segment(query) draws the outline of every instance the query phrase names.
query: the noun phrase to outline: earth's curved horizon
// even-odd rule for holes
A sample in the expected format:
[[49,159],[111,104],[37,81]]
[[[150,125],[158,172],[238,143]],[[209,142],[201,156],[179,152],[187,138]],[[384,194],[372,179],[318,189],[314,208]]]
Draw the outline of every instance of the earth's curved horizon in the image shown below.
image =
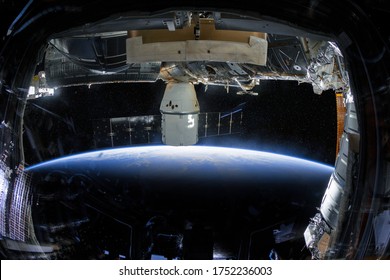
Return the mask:
[[[105,160],[104,154],[113,154],[117,155],[130,152],[129,151],[140,154],[137,154],[138,159],[146,153],[154,153],[159,152],[158,156],[169,157],[170,160],[174,160],[178,158],[172,158],[172,152],[175,152],[174,156],[182,158],[190,156],[195,157],[195,161],[200,158],[198,157],[206,152],[212,155],[216,153],[220,154],[222,152],[232,152],[236,155],[239,153],[245,153],[239,156],[249,156],[252,158],[255,156],[264,156],[269,159],[271,157],[279,160],[286,159],[284,160],[294,159],[301,163],[311,164],[328,168],[333,169],[334,167],[326,164],[311,160],[297,157],[264,151],[246,149],[222,147],[206,146],[177,146],[157,145],[153,146],[145,146],[129,147],[111,148],[82,152],[80,153],[67,155],[62,157],[46,161],[28,167],[24,170],[29,171],[34,170],[45,166],[66,160],[70,160],[78,158],[80,159],[95,156],[94,160]],[[204,153],[199,154],[200,150]]]
[[[303,232],[310,218],[315,214],[334,168],[326,165],[310,161],[272,153],[250,150],[204,146],[177,147],[167,146],[145,146],[137,147],[108,149],[77,154],[46,162],[31,167],[25,170],[31,173],[34,192],[47,200],[34,207],[33,212],[36,224],[55,224],[70,223],[69,215],[84,216],[88,219],[101,219],[101,214],[112,218],[116,225],[105,222],[104,227],[111,236],[120,236],[121,223],[130,224],[139,232],[144,232],[151,220],[159,217],[164,221],[157,230],[177,236],[184,234],[188,229],[189,225],[212,231],[216,248],[227,257],[233,257],[242,238],[253,238],[251,255],[255,258],[265,258],[269,252],[269,246],[298,238],[297,248],[301,246]],[[96,242],[100,243],[101,236],[97,236],[87,242],[89,247]],[[94,236],[97,229],[91,222],[88,234]],[[144,248],[136,252],[135,258],[140,258]],[[268,243],[261,252],[256,249],[261,247],[262,242]],[[285,253],[292,257],[300,254],[298,249],[294,253]],[[144,238],[141,233],[137,244],[143,244]]]

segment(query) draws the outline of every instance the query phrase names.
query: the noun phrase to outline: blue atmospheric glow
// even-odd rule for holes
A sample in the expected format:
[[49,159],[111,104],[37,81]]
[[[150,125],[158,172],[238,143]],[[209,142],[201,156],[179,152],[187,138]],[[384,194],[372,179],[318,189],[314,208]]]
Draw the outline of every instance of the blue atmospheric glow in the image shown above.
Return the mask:
[[206,154],[219,154],[223,155],[230,154],[248,156],[259,156],[259,158],[273,158],[279,160],[284,160],[289,161],[294,160],[304,164],[315,165],[334,170],[334,167],[321,163],[300,158],[279,154],[255,150],[223,147],[207,146],[177,146],[155,145],[150,146],[125,147],[117,148],[112,148],[102,149],[95,151],[89,151],[82,153],[74,154],[58,158],[37,164],[26,168],[26,171],[65,160],[70,160],[82,157],[86,157],[99,158],[104,155],[110,154],[112,152],[118,154],[128,154],[130,151],[136,153],[149,152],[162,152],[161,156],[174,154],[180,157],[191,157],[192,155],[195,157],[201,153]]

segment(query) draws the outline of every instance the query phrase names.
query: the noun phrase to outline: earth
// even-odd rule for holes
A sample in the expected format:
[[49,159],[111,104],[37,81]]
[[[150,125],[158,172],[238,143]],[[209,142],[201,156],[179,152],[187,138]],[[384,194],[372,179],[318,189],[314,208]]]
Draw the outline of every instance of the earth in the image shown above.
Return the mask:
[[[261,241],[271,237],[273,244],[282,243],[300,237],[310,218],[315,214],[328,183],[333,167],[302,159],[276,154],[258,151],[218,147],[198,146],[173,147],[169,146],[145,146],[109,149],[89,152],[56,159],[33,166],[25,170],[32,174],[32,183],[36,193],[41,199],[33,209],[36,224],[72,224],[76,220],[91,220],[94,212],[101,214],[123,224],[131,224],[133,229],[138,227],[140,232],[138,241],[142,243],[151,234],[147,228],[153,224],[155,231],[168,233],[172,236],[193,228],[212,231],[214,238],[214,252],[216,247],[222,248],[219,254],[235,256],[244,236],[251,235],[251,246],[260,246]],[[91,227],[88,237],[95,236],[96,240],[88,242],[113,243],[112,238],[120,240],[121,236],[115,237],[115,222],[111,221],[106,233],[96,237]],[[267,247],[265,251],[256,255],[260,250],[248,249],[255,258],[263,258],[271,248]],[[160,247],[169,247],[169,241],[165,240]],[[141,258],[140,254],[134,253],[133,258]],[[100,232],[104,226],[102,221],[99,225]],[[104,238],[108,231],[110,238]],[[128,242],[128,238],[122,238]]]
[[326,165],[306,160],[282,155],[258,151],[228,148],[196,146],[175,147],[169,146],[147,146],[143,147],[120,148],[95,151],[69,156],[46,162],[31,167],[25,170],[33,173],[50,172],[57,170],[72,173],[84,172],[97,177],[130,179],[136,176],[141,180],[151,180],[158,179],[162,185],[175,185],[177,181],[185,181],[192,185],[201,182],[208,185],[207,181],[212,182],[217,181],[224,184],[253,182],[260,185],[286,183],[293,184],[298,183],[302,184],[301,188],[310,188],[309,190],[314,191],[313,181],[315,178],[327,181],[334,168]]

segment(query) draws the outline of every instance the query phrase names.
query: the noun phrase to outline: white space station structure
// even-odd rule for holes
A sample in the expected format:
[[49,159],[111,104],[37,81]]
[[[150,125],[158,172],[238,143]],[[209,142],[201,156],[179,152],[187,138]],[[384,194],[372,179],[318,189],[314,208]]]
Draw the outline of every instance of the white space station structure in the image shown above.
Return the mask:
[[[142,130],[147,133],[154,129],[161,129],[162,143],[176,146],[197,144],[199,136],[208,134],[209,122],[200,119],[202,114],[193,85],[222,86],[228,91],[231,86],[239,88],[238,94],[258,94],[252,91],[262,80],[287,80],[312,84],[315,95],[327,90],[335,90],[338,107],[339,145],[335,168],[317,214],[310,222],[304,235],[307,246],[315,258],[331,257],[328,248],[338,249],[340,239],[339,226],[344,223],[353,187],[355,183],[354,169],[359,156],[359,128],[356,111],[342,54],[335,43],[325,40],[319,36],[305,37],[303,32],[271,24],[266,28],[264,24],[254,20],[243,29],[242,22],[251,20],[214,12],[205,13],[185,11],[177,11],[156,17],[144,18],[118,18],[115,23],[123,29],[114,29],[111,21],[101,21],[91,25],[71,29],[54,35],[48,43],[45,54],[45,74],[38,77],[45,77],[45,83],[40,83],[45,90],[37,89],[33,92],[52,92],[48,89],[82,85],[91,86],[104,83],[153,82],[160,80],[166,81],[166,89],[160,106],[161,128],[155,127],[146,122]],[[28,225],[31,219],[28,210],[18,212],[1,209],[0,226],[1,235],[19,241],[34,240],[33,233]],[[15,178],[23,173],[11,171],[16,161],[8,156],[16,147],[4,147],[0,173],[1,193],[0,204],[3,208],[20,202],[15,195],[7,196],[8,184],[29,189],[28,184],[21,186]],[[96,135],[107,138],[108,144],[115,147],[116,136],[122,133],[131,144],[133,128],[132,124],[145,119],[132,117],[105,120],[107,124],[98,126]],[[383,225],[390,221],[388,209],[376,217],[378,227],[374,227],[377,250],[384,250],[389,238],[383,232]],[[1,127],[2,135],[17,135],[5,119]],[[9,220],[26,220],[11,227],[7,224]],[[216,119],[218,134],[222,118],[220,113]],[[42,95],[31,95],[27,98],[38,98]],[[18,216],[10,219],[7,213]],[[267,28],[273,28],[273,32],[266,32]],[[232,116],[227,125],[232,125]],[[7,141],[7,143],[18,143],[18,141]]]
[[177,146],[190,145],[196,144],[198,141],[198,126],[200,109],[193,84],[177,83],[168,83],[165,90],[164,96],[161,103],[160,110],[162,117],[161,129],[162,131],[162,141],[164,144]]
[[[226,63],[231,66],[229,71],[237,71],[247,75],[238,65],[244,63],[262,66],[266,65],[267,49],[267,42],[264,34],[258,36],[248,36],[248,34],[234,34],[240,41],[229,41],[229,36],[218,34],[225,40],[215,40],[213,33],[219,33],[215,28],[212,20],[200,20],[191,28],[183,29],[182,34],[167,41],[166,36],[176,30],[174,25],[167,21],[168,31],[159,32],[154,30],[156,38],[164,38],[162,42],[155,41],[149,42],[147,40],[155,40],[149,32],[145,31],[138,33],[133,31],[134,37],[126,38],[126,55],[128,64],[158,62],[162,61],[167,64],[159,76],[168,82],[160,108],[162,116],[161,128],[163,144],[178,146],[197,144],[198,140],[199,105],[193,83],[224,83],[229,84],[233,80],[246,92],[246,87],[241,84],[237,77],[223,76],[218,79],[210,79],[209,71],[213,71],[214,75],[218,76],[218,70],[209,65],[210,70],[206,69],[205,62]],[[192,74],[190,69],[183,68],[183,73],[175,73],[180,69],[171,63],[195,63],[199,63],[200,74]],[[251,88],[256,84],[256,80],[250,80]],[[194,39],[189,33],[194,29]],[[202,30],[206,30],[205,36]]]
[[[239,88],[237,94],[259,95],[252,90],[263,80],[293,80],[299,83],[311,83],[315,93],[320,94],[325,90],[332,89],[343,93],[348,87],[348,77],[344,67],[341,53],[334,43],[317,39],[260,32],[248,30],[221,28],[217,15],[183,12],[176,12],[174,20],[167,18],[161,26],[154,22],[148,27],[143,26],[125,31],[87,34],[81,34],[76,30],[71,30],[50,41],[45,56],[45,83],[41,83],[46,88],[56,88],[87,84],[89,86],[101,83],[136,82],[153,82],[160,80],[166,81],[166,89],[160,109],[162,119],[161,126],[162,142],[168,145],[192,145],[197,143],[196,131],[201,135],[200,129],[206,129],[211,124],[205,123],[198,124],[197,114],[201,113],[194,89],[194,85],[201,84],[207,86],[223,86],[228,93],[230,87]],[[174,106],[167,106],[170,102],[175,102]],[[222,125],[219,119],[216,126]],[[112,135],[116,132],[109,131]]]

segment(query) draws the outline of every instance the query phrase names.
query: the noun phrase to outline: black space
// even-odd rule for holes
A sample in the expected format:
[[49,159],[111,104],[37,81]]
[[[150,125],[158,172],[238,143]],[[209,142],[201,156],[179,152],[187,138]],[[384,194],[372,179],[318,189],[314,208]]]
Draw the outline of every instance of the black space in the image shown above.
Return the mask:
[[217,93],[208,92],[203,101],[203,94],[197,94],[202,108],[209,109],[209,105],[222,110],[236,106],[242,102],[247,102],[244,108],[244,133],[238,142],[228,140],[223,142],[218,139],[207,139],[207,143],[267,151],[313,160],[333,165],[335,160],[336,128],[336,111],[335,96],[333,91],[324,92],[320,95],[313,94],[311,84],[298,84],[294,81],[264,81],[253,90],[258,92],[259,96],[238,96],[233,93],[228,94],[220,88]]
[[[228,112],[238,105],[245,102],[243,109],[243,133],[235,135],[204,138],[199,141],[198,145],[210,145],[251,149],[273,152],[311,160],[333,165],[335,160],[336,130],[336,112],[334,91],[324,92],[320,95],[313,94],[311,84],[299,84],[295,81],[263,81],[253,90],[259,93],[258,96],[246,95],[237,95],[238,88],[230,87],[228,94],[223,86],[209,86],[206,91],[203,84],[195,85],[201,112]],[[92,120],[96,119],[144,115],[160,115],[159,108],[166,84],[160,80],[155,83],[125,83],[72,87],[57,89],[55,96],[29,100],[25,115],[25,126],[32,131],[36,141],[35,146],[40,145],[41,152],[44,157],[38,158],[29,139],[25,136],[26,163],[30,165],[46,160],[61,156],[95,149],[93,139]]]

